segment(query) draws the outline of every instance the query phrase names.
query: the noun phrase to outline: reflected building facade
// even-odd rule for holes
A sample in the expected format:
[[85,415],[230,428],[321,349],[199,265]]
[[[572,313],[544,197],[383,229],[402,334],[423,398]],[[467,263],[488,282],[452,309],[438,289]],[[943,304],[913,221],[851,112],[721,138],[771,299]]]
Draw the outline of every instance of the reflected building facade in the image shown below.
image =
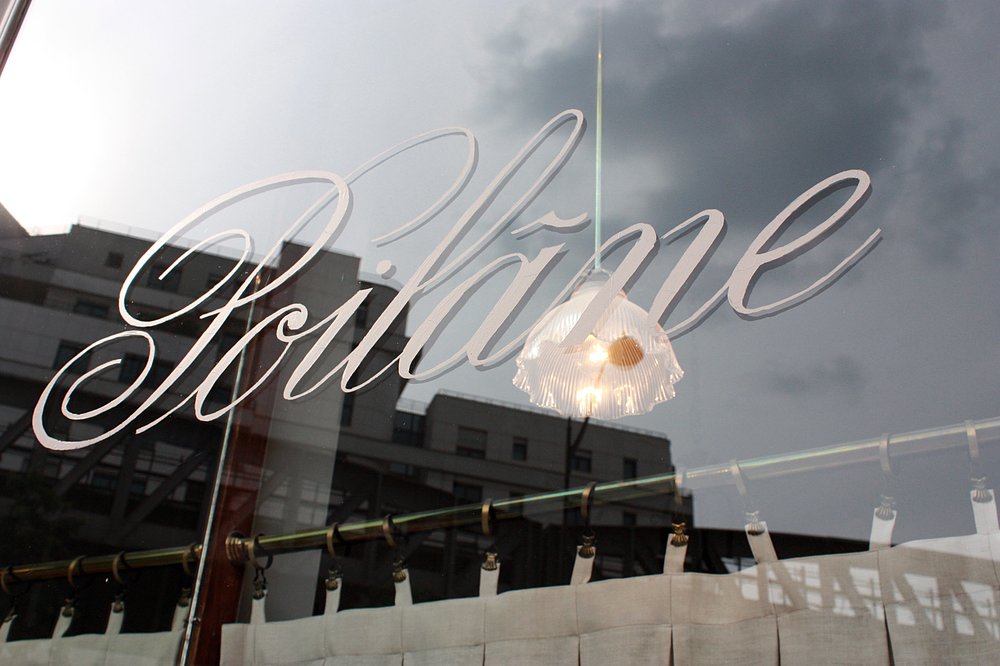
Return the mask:
[[[63,234],[31,236],[4,209],[0,225],[0,314],[6,343],[0,351],[0,425],[0,508],[14,535],[0,555],[0,563],[52,560],[76,555],[175,546],[202,540],[220,451],[227,436],[225,418],[200,422],[183,406],[144,434],[123,434],[82,450],[58,452],[41,447],[32,434],[31,415],[36,400],[53,375],[94,341],[126,330],[116,304],[123,280],[152,242],[141,238],[79,223]],[[254,531],[273,533],[404,512],[518,496],[600,481],[671,472],[669,441],[660,435],[596,423],[571,422],[540,411],[443,392],[424,407],[399,399],[406,382],[389,371],[369,389],[344,395],[336,386],[300,402],[258,400],[247,405],[267,446],[255,504],[242,509],[255,514]],[[331,357],[340,358],[356,345],[396,293],[393,286],[358,280],[358,258],[324,251],[304,274],[255,315],[259,319],[286,302],[302,302],[313,312],[327,312],[361,288],[371,288],[368,298],[330,348]],[[164,277],[162,271],[186,249],[168,246],[129,291],[128,311],[146,320],[176,311],[223,280],[238,263],[223,253],[197,253]],[[452,531],[409,544],[417,594],[434,599],[461,592],[461,570],[474,571],[487,542],[471,532]],[[521,587],[557,582],[562,567],[533,566],[546,549],[572,547],[561,524],[579,532],[575,513],[520,520],[507,541],[536,554],[505,570],[505,584]],[[120,359],[120,364],[93,379],[70,402],[73,410],[90,409],[110,401],[138,378],[146,361],[146,347],[102,348],[73,362],[62,385],[106,361]],[[175,368],[207,326],[195,312],[155,328],[155,360],[140,390],[104,420],[107,428],[145,399]],[[209,369],[247,331],[247,312],[237,311],[198,362],[139,423],[153,420],[185,399]],[[342,562],[357,593],[346,597],[347,604],[376,605],[389,591],[387,554],[367,544]],[[649,532],[658,543],[666,521],[661,501],[640,499],[633,504],[595,508],[593,525],[629,534]],[[405,311],[376,345],[361,373],[388,365],[407,342]],[[645,565],[609,533],[601,538],[606,552],[621,551],[611,569],[633,573],[654,571],[657,546],[650,544]],[[73,422],[54,412],[46,419],[53,434],[79,438],[100,434],[100,425]],[[231,367],[208,396],[206,412],[230,403],[239,377]],[[221,304],[248,274],[244,271],[226,283],[203,310]],[[54,603],[34,602],[26,620],[44,624]],[[287,244],[272,271],[300,258],[303,247]],[[167,610],[180,577],[174,575],[158,594]],[[690,523],[690,498],[672,508]],[[266,346],[246,365],[252,374],[268,351]],[[149,628],[166,618],[166,610],[138,628]]]

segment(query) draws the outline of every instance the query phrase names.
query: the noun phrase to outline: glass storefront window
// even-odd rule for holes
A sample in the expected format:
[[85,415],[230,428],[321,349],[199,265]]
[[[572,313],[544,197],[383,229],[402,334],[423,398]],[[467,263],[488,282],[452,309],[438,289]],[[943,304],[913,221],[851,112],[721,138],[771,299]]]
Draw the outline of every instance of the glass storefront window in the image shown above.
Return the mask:
[[[740,3],[327,3],[178,6],[0,1],[0,480],[1,662],[88,648],[110,654],[136,636],[164,642],[149,658],[215,664],[238,643],[260,663],[288,663],[312,638],[273,656],[267,634],[306,618],[355,648],[308,659],[359,656],[382,626],[408,627],[499,616],[493,634],[464,639],[473,663],[613,659],[616,637],[641,625],[648,656],[723,651],[726,634],[794,663],[807,623],[866,663],[937,659],[936,645],[991,662],[1000,657],[1000,575],[993,485],[1000,459],[996,190],[997,8],[986,2],[805,3],[793,0]],[[409,643],[404,632],[392,650],[434,663],[440,645]],[[639,599],[609,603],[626,627],[589,614],[590,594],[610,599]],[[574,608],[572,629],[552,629],[545,603]]]

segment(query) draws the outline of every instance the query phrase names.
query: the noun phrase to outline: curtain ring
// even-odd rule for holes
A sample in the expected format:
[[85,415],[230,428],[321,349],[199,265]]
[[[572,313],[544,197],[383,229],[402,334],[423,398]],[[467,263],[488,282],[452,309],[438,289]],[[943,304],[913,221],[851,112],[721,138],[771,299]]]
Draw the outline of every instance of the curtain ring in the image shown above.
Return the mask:
[[391,514],[387,514],[383,519],[382,524],[382,534],[388,546],[392,549],[398,549],[398,544],[394,535],[394,531],[395,527],[392,520]]
[[585,486],[581,494],[580,507],[581,516],[584,521],[585,525],[590,526],[593,494],[597,484],[596,482],[591,482],[586,486]]
[[337,563],[337,557],[334,545],[335,541],[344,542],[339,533],[339,523],[333,522],[328,528],[325,535],[325,547],[331,559],[331,565],[328,570],[328,574],[324,584],[327,591],[331,591],[336,590],[339,586],[339,580],[342,575]]
[[[494,514],[493,501],[491,498],[482,504],[481,513],[481,526],[483,534],[488,537],[495,537],[493,527]],[[493,544],[484,552],[482,569],[486,571],[494,571],[498,569],[499,563],[499,556],[496,550],[494,538]]]
[[123,587],[128,583],[122,578],[120,569],[123,564],[126,569],[131,569],[125,559],[126,553],[125,551],[120,551],[114,558],[112,564],[112,574],[114,579],[119,585]]
[[889,433],[886,433],[881,436],[879,447],[879,454],[880,464],[883,475],[888,478],[892,477],[894,474],[889,453],[889,447],[891,438]]
[[749,493],[743,472],[739,462],[735,459],[730,462],[730,472],[734,483],[743,501],[745,511],[748,515],[758,513],[755,505]]
[[880,519],[889,520],[894,516],[894,500],[895,473],[889,451],[892,436],[888,433],[884,433],[881,437],[879,443],[879,461],[882,474],[883,490],[881,496],[880,505],[877,510],[877,514]]
[[880,439],[879,446],[879,458],[883,484],[884,489],[880,499],[880,504],[876,511],[876,515],[883,520],[889,520],[893,518],[895,501],[894,496],[895,474],[889,452],[891,437],[890,433],[884,433]]
[[[30,585],[32,581],[22,581],[15,575],[13,565],[9,565],[4,569],[0,571],[0,589],[8,595],[15,598],[24,593]],[[10,583],[16,583],[19,582],[23,585],[22,589],[18,591],[14,590],[10,587]]]
[[134,574],[132,582],[140,575],[140,571],[132,571],[132,567],[128,564],[125,551],[122,551],[117,554],[112,562],[112,573],[115,580],[122,588],[126,587],[129,583],[122,574],[123,570],[130,571]]
[[185,553],[181,562],[181,566],[184,573],[190,578],[194,578],[194,573],[192,572],[191,565],[200,559],[200,545],[196,543],[191,543]]
[[339,533],[339,523],[333,522],[328,528],[325,535],[325,546],[327,551],[331,558],[335,558],[336,554],[334,545],[336,541],[344,542]]
[[748,491],[742,471],[742,470],[738,462],[735,459],[730,462],[730,472],[737,489],[741,497],[745,503],[749,503],[750,500]]
[[130,568],[125,558],[127,552],[121,551],[115,557],[112,562],[112,575],[118,586],[118,590],[114,596],[112,607],[112,613],[120,613],[124,612],[124,601],[128,583],[123,578],[121,570],[122,565],[126,569]]
[[489,499],[483,503],[481,510],[481,529],[485,537],[493,536],[492,524],[494,515],[492,499]]
[[[387,544],[391,549],[396,550],[399,545],[395,537],[395,526],[393,522],[391,514],[387,514],[383,519],[382,524],[382,530],[383,536]],[[393,570],[392,577],[395,583],[401,583],[406,580],[407,576],[405,561],[402,556],[397,556],[393,563]]]
[[979,463],[980,453],[978,442],[977,432],[974,421],[969,420],[965,421],[966,435],[967,434],[970,463],[974,465]]
[[965,424],[968,445],[970,476],[973,492],[972,498],[975,503],[989,503],[993,498],[991,493],[987,487],[987,476],[982,471],[980,465],[980,452],[976,427],[974,421],[968,420]]
[[82,574],[85,573],[83,566],[83,562],[86,556],[78,556],[72,560],[67,569],[67,579],[70,586],[75,592],[78,588],[78,585],[74,582],[74,578],[78,573]]
[[[32,581],[19,581],[13,570],[13,565],[9,565],[4,569],[0,571],[0,589],[12,598],[6,616],[0,619],[0,624],[12,621],[17,614],[18,601],[21,595],[25,593],[30,587]],[[8,577],[14,582],[21,582],[22,586],[20,590],[12,590],[8,585]]]
[[748,527],[748,534],[755,536],[764,533],[765,529],[763,523],[760,518],[760,513],[750,496],[740,464],[737,460],[732,460],[730,464],[730,472],[734,482],[744,504],[744,512]]
[[8,574],[13,579],[17,580],[13,573],[13,565],[10,565],[0,572],[0,589],[6,594],[10,596],[14,596],[7,584],[7,580]]
[[263,534],[257,534],[252,540],[247,547],[247,551],[248,559],[252,566],[259,571],[263,571],[269,568],[273,562],[273,555],[265,552],[267,556],[266,564],[262,566],[257,558],[257,549],[261,547],[259,543],[259,538]]
[[683,502],[682,487],[685,480],[685,472],[682,470],[675,472],[673,494],[673,502],[675,507],[679,508],[683,506]]

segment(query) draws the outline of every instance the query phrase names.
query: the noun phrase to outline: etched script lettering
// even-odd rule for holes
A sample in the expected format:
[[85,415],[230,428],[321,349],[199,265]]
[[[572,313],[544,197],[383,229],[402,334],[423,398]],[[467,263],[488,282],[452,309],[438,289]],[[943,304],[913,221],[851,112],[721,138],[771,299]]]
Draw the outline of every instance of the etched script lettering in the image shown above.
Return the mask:
[[[319,378],[306,379],[322,359],[328,367],[333,340],[351,321],[372,290],[362,288],[341,303],[331,303],[329,313],[316,317],[301,303],[287,303],[254,320],[246,332],[212,363],[197,386],[175,405],[165,409],[161,402],[208,353],[235,312],[247,310],[297,277],[350,222],[351,184],[407,150],[447,137],[464,137],[465,162],[447,189],[425,211],[374,240],[377,245],[391,245],[445,212],[469,183],[477,164],[478,148],[474,135],[465,128],[447,128],[422,134],[382,152],[344,177],[327,171],[302,171],[274,176],[240,187],[203,205],[172,227],[144,253],[123,282],[118,299],[119,313],[130,329],[93,342],[58,370],[43,390],[33,412],[32,428],[41,445],[54,450],[73,450],[95,445],[126,431],[145,432],[189,404],[199,421],[218,419],[255,393],[286,362],[291,349],[305,350],[279,392],[284,400],[298,400],[324,388],[338,377],[340,391],[358,391],[394,368],[404,379],[423,380],[436,377],[465,362],[477,368],[490,368],[512,357],[531,329],[531,324],[496,350],[493,346],[565,252],[564,242],[543,247],[531,256],[514,251],[491,260],[443,294],[425,318],[417,324],[400,354],[362,381],[356,379],[359,368],[395,320],[409,305],[448,284],[516,221],[570,159],[585,130],[583,113],[570,109],[554,116],[524,145],[451,225],[356,345]],[[828,273],[797,292],[765,305],[749,306],[752,287],[771,268],[794,259],[829,237],[863,205],[872,188],[868,173],[850,169],[827,178],[800,195],[763,228],[738,261],[728,280],[686,319],[667,330],[674,338],[693,330],[727,299],[735,313],[749,319],[770,316],[805,302],[828,287],[873,249],[882,236],[879,228]],[[217,233],[191,247],[155,277],[165,280],[194,255],[222,242],[240,242],[243,254],[223,279],[177,310],[149,318],[130,310],[129,293],[137,279],[167,247],[230,206],[275,189],[319,182],[328,188],[286,230],[258,262],[248,267],[253,245],[250,232],[239,228]],[[727,226],[722,211],[707,208],[662,234],[649,224],[635,224],[609,237],[595,253],[602,257],[624,247],[624,255],[564,343],[579,344],[619,290],[642,273],[660,242],[672,243],[698,230],[657,291],[649,310],[652,320],[665,322],[721,243]],[[122,364],[122,358],[105,361],[75,378],[58,400],[57,388],[67,383],[66,374],[92,353],[130,341],[142,343],[146,351],[145,365],[133,382],[106,403],[83,411],[73,410],[73,395]],[[469,294],[487,282],[506,279],[502,295],[461,345],[431,367],[416,367],[452,315],[468,301]],[[223,286],[239,281],[234,291],[223,303],[200,315],[208,325],[157,386],[146,385],[158,353],[150,331],[218,302]],[[279,351],[266,367],[255,368],[228,404],[207,412],[208,399],[226,372],[239,363],[249,344],[271,335]],[[75,422],[106,418],[144,388],[152,389],[134,408],[96,436],[60,439],[45,426],[55,400],[63,417]],[[492,204],[538,149],[567,125],[568,133],[535,178],[505,211],[493,213]],[[803,211],[836,191],[853,187],[846,201],[826,219],[793,240],[774,247],[775,240]],[[586,212],[565,219],[552,211],[509,232],[517,239],[547,229],[573,233],[590,221]],[[306,225],[319,219],[323,227],[316,238],[290,265],[261,279],[283,248]],[[588,257],[540,316],[565,299],[590,269],[594,256]],[[486,229],[457,249],[481,223]]]

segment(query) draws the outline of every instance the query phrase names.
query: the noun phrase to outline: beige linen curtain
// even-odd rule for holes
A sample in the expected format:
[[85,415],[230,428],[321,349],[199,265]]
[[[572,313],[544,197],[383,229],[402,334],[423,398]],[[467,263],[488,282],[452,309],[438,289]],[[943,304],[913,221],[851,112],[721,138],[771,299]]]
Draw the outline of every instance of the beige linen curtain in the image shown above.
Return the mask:
[[[724,576],[683,572],[686,542],[675,537],[666,548],[663,574],[590,583],[594,559],[578,549],[570,585],[497,593],[499,568],[481,570],[479,597],[414,604],[406,571],[397,583],[395,604],[388,608],[339,611],[342,580],[331,581],[324,615],[285,622],[266,622],[266,597],[252,601],[251,622],[223,627],[222,663],[236,665],[386,665],[581,664],[820,664],[1000,664],[1000,527],[993,490],[978,489],[969,494],[977,533],[971,535],[922,540],[889,547],[896,511],[875,511],[870,548],[867,552],[778,560],[765,522],[753,520],[745,528],[756,565]],[[167,665],[175,662],[188,609],[178,607],[171,631],[151,634],[121,633],[123,612],[112,611],[104,634],[63,636],[72,618],[61,615],[51,639],[8,642],[9,621],[0,626],[0,663],[55,666]]]
[[175,664],[182,639],[190,606],[176,606],[170,631],[151,633],[122,633],[121,629],[124,616],[124,606],[111,610],[104,634],[87,634],[68,637],[64,636],[71,623],[71,611],[60,614],[51,639],[39,639],[7,642],[11,621],[5,622],[0,632],[0,664],[15,664],[19,666],[171,666]]
[[390,608],[338,611],[331,596],[324,616],[267,624],[259,611],[249,625],[229,625],[223,629],[223,663],[274,666],[281,664],[475,665],[512,664],[763,664],[1000,664],[1000,534],[993,491],[971,494],[977,534],[917,541],[889,547],[896,511],[875,511],[870,548],[867,552],[778,560],[765,521],[753,521],[745,527],[756,565],[724,576],[682,572],[686,543],[675,538],[668,544],[663,574],[589,583],[593,561],[578,552],[570,585],[496,593],[497,571],[483,571],[480,597],[412,604],[408,583],[397,584],[397,604]]
[[1000,664],[1000,578],[997,567],[1000,543],[994,492],[988,490],[988,500],[971,491],[977,534],[968,536],[913,541],[879,552],[882,597],[885,604],[888,633],[896,663],[943,664]]

